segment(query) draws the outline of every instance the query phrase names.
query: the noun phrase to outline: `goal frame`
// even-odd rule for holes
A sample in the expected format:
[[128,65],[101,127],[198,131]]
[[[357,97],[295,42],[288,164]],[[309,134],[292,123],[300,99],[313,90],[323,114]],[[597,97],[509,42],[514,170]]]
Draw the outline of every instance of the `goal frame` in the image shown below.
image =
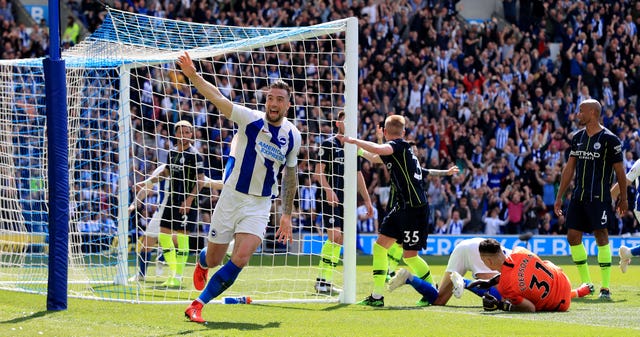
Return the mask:
[[[344,226],[343,282],[344,288],[339,300],[341,303],[350,304],[355,303],[356,293],[356,199],[356,170],[357,162],[356,147],[351,145],[345,145],[345,180],[344,221],[348,225]],[[346,23],[345,38],[345,58],[344,74],[345,90],[344,94],[346,118],[345,123],[345,132],[347,136],[357,137],[358,109],[357,105],[358,87],[358,25],[357,18],[352,18],[333,21]],[[118,257],[117,272],[113,284],[126,285],[128,270],[127,248],[128,218],[127,207],[129,203],[128,185],[129,165],[125,164],[131,144],[129,137],[119,137],[118,145],[119,153],[119,197],[117,227],[118,225],[118,244],[117,251]],[[118,67],[120,78],[120,112],[119,125],[121,132],[131,132],[131,113],[129,106],[130,70],[146,62],[166,63],[173,61],[163,58],[148,60],[129,60]],[[212,53],[198,50],[186,48],[195,60],[205,55],[210,58]],[[231,44],[228,50],[221,50],[220,54],[235,51],[242,50]],[[179,50],[169,54],[173,60],[179,55]],[[53,254],[68,254],[68,251],[62,252],[56,250]],[[77,58],[78,54],[68,53],[68,57]],[[276,39],[270,43],[276,44],[282,42]],[[65,138],[65,146],[69,138]],[[53,282],[63,282],[59,279]],[[55,273],[49,275],[55,277]],[[281,41],[286,41],[286,37]]]

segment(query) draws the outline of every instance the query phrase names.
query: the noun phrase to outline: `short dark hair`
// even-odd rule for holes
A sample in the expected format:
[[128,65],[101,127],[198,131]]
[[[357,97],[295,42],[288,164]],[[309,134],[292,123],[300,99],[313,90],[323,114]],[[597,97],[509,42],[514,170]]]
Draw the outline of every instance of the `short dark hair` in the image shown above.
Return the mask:
[[285,82],[281,80],[276,80],[268,87],[271,89],[282,89],[286,91],[287,91],[287,95],[290,96],[291,94],[291,89],[289,85]]
[[482,254],[487,254],[492,255],[497,253],[501,250],[501,246],[499,242],[491,237],[480,242],[479,247],[479,253]]

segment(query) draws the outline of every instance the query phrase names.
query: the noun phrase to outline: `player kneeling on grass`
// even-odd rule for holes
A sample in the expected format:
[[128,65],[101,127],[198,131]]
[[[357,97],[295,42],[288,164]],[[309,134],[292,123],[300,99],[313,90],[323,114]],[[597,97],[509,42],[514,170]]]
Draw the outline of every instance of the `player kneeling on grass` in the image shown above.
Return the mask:
[[505,255],[499,242],[494,239],[485,239],[479,245],[479,251],[482,261],[493,270],[499,271],[501,274],[489,280],[477,280],[468,285],[468,288],[478,287],[483,288],[494,286],[502,296],[501,300],[487,293],[483,298],[483,308],[488,311],[496,310],[530,312],[543,311],[568,311],[572,298],[585,296],[591,293],[593,285],[584,284],[576,290],[572,290],[570,281],[561,269],[550,261],[540,259],[537,255],[522,247],[516,247],[509,256]]

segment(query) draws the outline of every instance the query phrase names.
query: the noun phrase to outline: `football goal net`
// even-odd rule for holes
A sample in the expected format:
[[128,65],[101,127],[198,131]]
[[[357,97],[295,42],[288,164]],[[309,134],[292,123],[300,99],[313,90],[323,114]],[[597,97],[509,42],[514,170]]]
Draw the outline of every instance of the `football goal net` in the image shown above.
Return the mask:
[[[353,18],[306,27],[270,28],[209,25],[163,19],[109,9],[103,24],[89,37],[63,54],[66,65],[67,85],[70,202],[68,295],[74,297],[149,303],[189,302],[200,294],[191,283],[196,254],[205,246],[211,216],[220,191],[205,187],[197,197],[198,222],[189,224],[189,254],[182,275],[171,268],[157,242],[144,240],[144,233],[164,199],[164,188],[160,182],[141,192],[134,187],[167,161],[168,152],[176,145],[174,125],[185,119],[195,127],[193,145],[203,157],[206,177],[223,180],[226,165],[232,155],[231,143],[235,130],[233,123],[221,116],[215,107],[200,95],[177,68],[175,61],[182,52],[188,51],[205,79],[217,85],[223,94],[236,103],[263,111],[268,84],[281,78],[292,87],[292,107],[289,114],[302,133],[303,144],[299,157],[299,192],[295,198],[294,243],[282,244],[273,240],[281,211],[279,199],[274,197],[271,218],[263,244],[235,283],[223,296],[250,296],[255,301],[355,301],[355,195],[356,149],[349,146],[345,148],[345,236],[344,253],[334,272],[332,283],[343,292],[326,294],[317,292],[314,287],[319,273],[320,254],[324,240],[315,169],[320,144],[334,133],[335,121],[339,111],[346,111],[346,133],[355,137],[357,126],[357,21]],[[1,61],[0,95],[0,152],[0,288],[39,293],[47,292],[48,230],[48,165],[45,94],[42,59]],[[167,280],[175,275],[179,282],[168,285]]]

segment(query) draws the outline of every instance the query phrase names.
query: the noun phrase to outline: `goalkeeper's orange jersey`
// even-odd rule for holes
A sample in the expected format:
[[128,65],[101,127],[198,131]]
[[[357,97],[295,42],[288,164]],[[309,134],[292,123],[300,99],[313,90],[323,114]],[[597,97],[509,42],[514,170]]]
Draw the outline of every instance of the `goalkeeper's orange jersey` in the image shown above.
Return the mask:
[[504,299],[508,299],[515,305],[522,303],[523,298],[531,301],[535,306],[536,311],[565,311],[569,309],[571,298],[571,285],[569,280],[559,267],[548,261],[543,261],[536,255],[525,248],[517,247],[506,259],[500,270],[501,274],[500,281],[496,287]]

